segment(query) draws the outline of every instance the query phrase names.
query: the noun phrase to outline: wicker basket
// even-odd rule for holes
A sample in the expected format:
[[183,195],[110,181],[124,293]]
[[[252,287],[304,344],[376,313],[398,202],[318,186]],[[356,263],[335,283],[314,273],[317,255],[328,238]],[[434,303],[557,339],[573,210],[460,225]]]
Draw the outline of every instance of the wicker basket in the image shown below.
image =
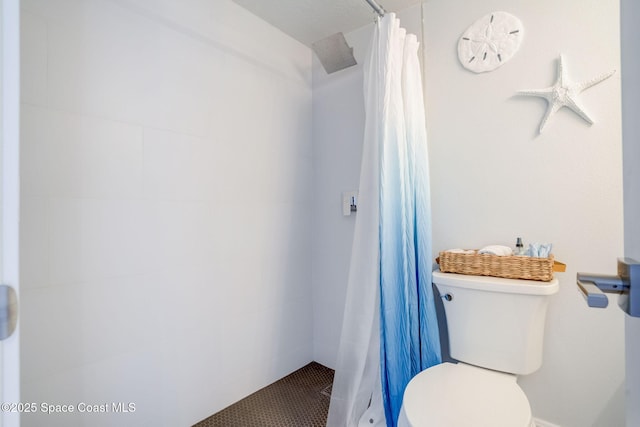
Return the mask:
[[[499,256],[488,254],[481,254],[475,253],[471,254],[447,252],[440,252],[438,261],[440,266],[440,271],[445,272],[472,275],[490,276],[517,279],[522,279],[542,281],[550,281],[553,279],[554,266],[554,258],[552,254],[547,258],[540,258],[521,256]],[[558,272],[563,270],[556,269]]]

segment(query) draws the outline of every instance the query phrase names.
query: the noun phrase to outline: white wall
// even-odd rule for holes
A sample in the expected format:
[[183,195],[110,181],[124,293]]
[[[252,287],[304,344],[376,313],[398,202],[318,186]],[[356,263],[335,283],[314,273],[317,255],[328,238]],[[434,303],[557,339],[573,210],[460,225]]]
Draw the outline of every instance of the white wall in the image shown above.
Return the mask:
[[229,1],[63,0],[26,0],[22,2],[22,170],[22,401],[66,404],[124,402],[136,403],[135,414],[23,415],[23,426],[87,425],[188,426],[312,360],[311,275],[311,51]]
[[[435,252],[453,247],[477,247],[491,243],[514,244],[518,235],[527,241],[553,242],[555,257],[568,264],[567,273],[558,274],[562,287],[549,306],[544,366],[538,372],[520,380],[536,417],[566,427],[624,425],[624,318],[613,297],[608,310],[589,309],[575,288],[576,271],[615,273],[616,258],[623,254],[622,164],[620,104],[620,72],[579,96],[596,122],[592,127],[566,108],[554,116],[542,136],[535,133],[546,110],[545,100],[513,96],[518,89],[540,89],[555,83],[557,56],[564,53],[569,77],[581,82],[613,69],[620,70],[618,1],[543,0],[538,2],[493,0],[470,2],[463,0],[430,0],[424,3],[424,35],[426,42],[425,76],[428,133],[430,150]],[[362,126],[362,110],[342,109],[349,93],[361,91],[361,77],[344,74],[322,78],[322,70],[314,66],[314,150],[316,211],[327,210],[325,214],[314,217],[314,298],[315,358],[331,366],[335,362],[346,279],[353,219],[339,217],[339,191],[357,187],[357,172],[349,172],[346,167],[358,168],[361,136],[347,126]],[[496,9],[510,12],[522,19],[526,35],[520,51],[509,63],[493,72],[477,75],[463,69],[457,60],[456,45],[461,33],[478,18]],[[414,23],[421,8],[411,8],[400,15],[404,26],[417,33]],[[362,30],[346,35],[354,47],[366,46],[366,37]]]
[[[426,75],[427,111],[433,171],[434,246],[437,251],[451,247],[474,247],[493,242],[513,244],[517,235],[528,241],[553,242],[556,257],[569,265],[566,273],[558,274],[562,287],[549,306],[544,366],[539,372],[519,380],[537,417],[567,427],[624,425],[624,317],[613,301],[609,310],[589,309],[576,290],[575,277],[577,271],[615,273],[616,259],[623,254],[622,172],[621,157],[620,72],[579,96],[596,123],[590,126],[567,108],[553,116],[542,136],[535,135],[546,108],[545,100],[513,96],[517,90],[550,87],[556,80],[556,61],[560,53],[565,55],[565,66],[572,80],[581,82],[613,69],[620,70],[618,1],[545,0],[540,2],[487,0],[471,3],[460,0],[438,0],[425,2]],[[460,32],[478,18],[493,10],[507,10],[522,19],[526,34],[520,51],[510,62],[492,73],[476,75],[465,70],[457,63],[455,48]]]
[[314,54],[313,61],[313,190],[312,272],[314,360],[333,368],[342,325],[342,317],[353,235],[355,216],[342,217],[342,191],[358,189],[364,118],[361,59],[364,50],[354,44],[352,35],[347,35],[349,44],[354,47],[354,55],[359,64],[328,76]]

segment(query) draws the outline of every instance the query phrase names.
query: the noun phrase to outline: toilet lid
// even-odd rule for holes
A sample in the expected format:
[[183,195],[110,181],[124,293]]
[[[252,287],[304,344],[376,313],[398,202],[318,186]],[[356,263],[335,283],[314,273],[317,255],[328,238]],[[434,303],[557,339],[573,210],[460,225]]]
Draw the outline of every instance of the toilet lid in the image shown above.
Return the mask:
[[410,425],[415,427],[424,426],[452,427],[471,426],[510,427],[529,426],[531,421],[531,410],[527,397],[515,381],[515,377],[509,374],[484,369],[464,364],[443,363],[430,368],[415,376],[407,386],[404,394],[402,411]]

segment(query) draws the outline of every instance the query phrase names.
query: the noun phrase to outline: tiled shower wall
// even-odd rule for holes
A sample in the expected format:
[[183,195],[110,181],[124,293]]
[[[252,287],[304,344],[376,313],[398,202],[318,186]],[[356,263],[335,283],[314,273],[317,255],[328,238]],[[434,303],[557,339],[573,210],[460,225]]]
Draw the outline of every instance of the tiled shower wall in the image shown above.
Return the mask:
[[26,0],[22,2],[22,214],[21,218],[22,296],[22,401],[58,404],[134,402],[134,413],[23,415],[23,427],[93,425],[179,426],[195,423],[240,398],[302,366],[312,359],[310,278],[311,108],[311,52],[229,1],[63,0]]

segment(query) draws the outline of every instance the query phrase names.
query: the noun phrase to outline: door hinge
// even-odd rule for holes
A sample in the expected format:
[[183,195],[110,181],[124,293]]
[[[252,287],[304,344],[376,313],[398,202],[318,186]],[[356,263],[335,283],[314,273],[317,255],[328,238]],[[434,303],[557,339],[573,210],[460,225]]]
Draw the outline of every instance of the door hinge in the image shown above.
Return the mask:
[[8,338],[12,335],[16,328],[18,319],[18,304],[17,295],[15,289],[8,285],[0,285],[0,341]]

